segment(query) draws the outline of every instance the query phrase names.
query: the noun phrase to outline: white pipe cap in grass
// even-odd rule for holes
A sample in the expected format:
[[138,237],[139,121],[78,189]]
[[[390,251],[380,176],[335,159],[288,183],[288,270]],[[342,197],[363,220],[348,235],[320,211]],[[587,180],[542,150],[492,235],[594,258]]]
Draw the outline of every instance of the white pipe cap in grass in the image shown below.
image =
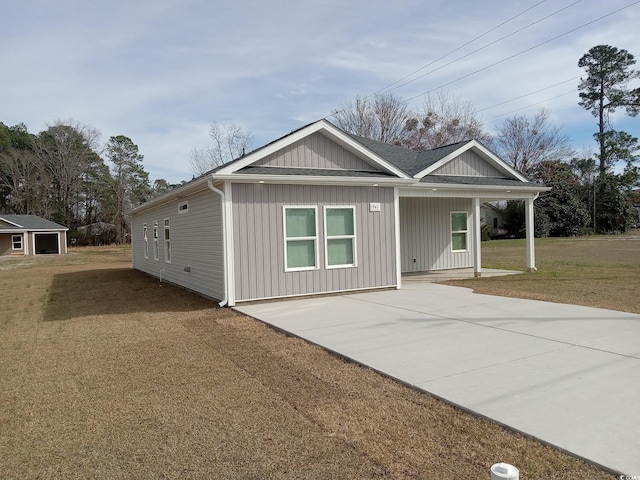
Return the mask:
[[491,466],[491,480],[519,480],[519,470],[515,466],[505,463],[497,463]]

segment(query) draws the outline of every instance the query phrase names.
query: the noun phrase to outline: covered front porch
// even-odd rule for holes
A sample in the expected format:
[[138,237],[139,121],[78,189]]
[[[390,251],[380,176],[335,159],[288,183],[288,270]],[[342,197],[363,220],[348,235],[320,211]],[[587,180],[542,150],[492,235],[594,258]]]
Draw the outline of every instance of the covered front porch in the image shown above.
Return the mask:
[[525,205],[526,243],[526,271],[536,271],[534,236],[534,202],[539,192],[525,191],[465,189],[452,190],[435,188],[413,188],[399,189],[399,267],[402,282],[412,281],[416,275],[423,275],[423,282],[430,278],[459,278],[468,276],[479,277],[483,275],[481,252],[481,228],[482,222],[481,207],[483,203],[504,200],[523,200]]

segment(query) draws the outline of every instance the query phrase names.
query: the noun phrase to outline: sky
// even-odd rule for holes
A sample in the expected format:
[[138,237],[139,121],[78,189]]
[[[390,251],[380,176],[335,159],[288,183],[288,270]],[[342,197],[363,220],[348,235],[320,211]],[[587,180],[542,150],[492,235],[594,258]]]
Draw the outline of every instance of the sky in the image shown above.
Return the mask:
[[[137,145],[152,180],[162,178],[174,183],[192,178],[188,160],[191,149],[211,144],[208,134],[210,123],[237,124],[254,135],[254,149],[320,118],[330,119],[333,110],[360,96],[389,90],[419,109],[426,95],[442,91],[472,105],[490,134],[510,115],[533,115],[541,107],[549,110],[552,122],[563,129],[580,155],[596,152],[592,136],[597,128],[595,117],[578,105],[579,59],[594,45],[606,44],[627,50],[640,60],[640,0],[492,0],[486,3],[475,0],[322,0],[235,0],[110,0],[105,2],[81,0],[25,0],[3,3],[0,18],[0,122],[10,126],[23,122],[33,134],[60,120],[72,120],[101,130],[103,144],[113,135],[126,135]],[[614,127],[640,137],[640,117],[630,118],[619,112],[612,118]]]

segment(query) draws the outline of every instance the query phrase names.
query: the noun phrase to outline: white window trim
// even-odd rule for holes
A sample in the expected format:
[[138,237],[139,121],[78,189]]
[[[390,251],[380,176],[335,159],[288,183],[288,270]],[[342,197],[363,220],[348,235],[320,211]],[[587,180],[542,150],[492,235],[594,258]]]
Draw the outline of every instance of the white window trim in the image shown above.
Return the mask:
[[[24,250],[24,242],[23,235],[21,234],[19,235],[12,235],[12,240],[11,238],[12,246],[12,250],[16,251],[20,251]],[[17,243],[21,244],[19,248],[15,248],[15,246],[16,242]],[[16,241],[16,238],[20,240]]]
[[[164,235],[163,237],[164,241],[164,262],[170,264],[171,262],[171,245],[170,230],[171,232],[170,225],[170,218],[164,218],[164,227],[163,231]],[[166,238],[167,230],[169,233],[169,239]]]
[[158,222],[154,220],[153,225],[153,241],[154,259],[155,261],[159,261],[159,253],[158,236],[159,232],[158,231]]
[[[185,201],[178,203],[178,213],[179,215],[188,213],[188,201]],[[183,209],[182,207],[184,206],[185,208]]]
[[147,259],[149,258],[148,254],[149,254],[148,233],[148,227],[146,223],[144,223],[143,226],[143,233],[144,249],[143,254],[144,252],[144,258]]
[[[357,267],[357,246],[356,209],[354,205],[325,205],[323,213],[324,225],[324,232],[325,262],[325,268],[328,269],[349,268],[353,268]],[[327,209],[351,209],[353,212],[353,235],[347,235],[329,236],[327,228]],[[353,264],[335,265],[329,265],[328,241],[331,239],[352,239],[353,253]]]
[[[316,205],[283,205],[282,209],[283,215],[283,227],[284,249],[284,266],[285,272],[306,271],[315,270],[319,269],[318,235],[318,218],[317,211],[318,209]],[[289,209],[314,209],[315,225],[315,236],[307,237],[294,237],[288,238],[286,231],[286,211]],[[287,247],[287,242],[290,240],[314,240],[315,266],[288,268]]]
[[[469,245],[469,222],[470,216],[468,211],[450,211],[450,223],[449,221],[450,228],[450,237],[451,253],[464,253],[469,251],[468,247]],[[466,230],[453,230],[453,214],[466,214]],[[465,243],[466,249],[454,250],[453,247],[453,233],[465,233],[465,237],[466,239]]]

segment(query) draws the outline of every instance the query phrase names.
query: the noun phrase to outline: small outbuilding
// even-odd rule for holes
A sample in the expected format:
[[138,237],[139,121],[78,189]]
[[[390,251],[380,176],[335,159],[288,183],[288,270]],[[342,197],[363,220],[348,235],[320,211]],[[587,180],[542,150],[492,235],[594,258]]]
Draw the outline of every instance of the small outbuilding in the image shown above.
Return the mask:
[[14,215],[0,214],[0,256],[9,255],[18,255],[67,254],[67,234],[68,228],[35,215]]
[[401,288],[403,273],[474,267],[476,276],[481,276],[481,206],[483,202],[517,199],[524,200],[526,211],[527,267],[535,270],[533,230],[534,200],[547,187],[527,180],[476,139],[419,152],[349,134],[324,119],[293,132],[150,201],[132,211],[132,267],[220,301],[221,305],[263,299],[380,288]]

